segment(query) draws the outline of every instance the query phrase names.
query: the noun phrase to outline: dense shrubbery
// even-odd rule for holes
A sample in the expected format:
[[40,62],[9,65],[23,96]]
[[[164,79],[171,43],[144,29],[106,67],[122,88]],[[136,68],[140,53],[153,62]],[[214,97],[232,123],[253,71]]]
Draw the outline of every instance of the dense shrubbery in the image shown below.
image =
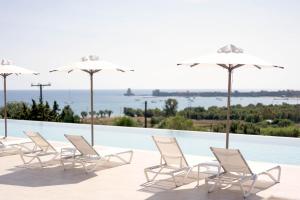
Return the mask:
[[[292,125],[291,121],[287,120],[277,120],[270,123],[266,122],[256,123],[252,123],[240,121],[234,121],[231,123],[230,132],[233,133],[243,134],[262,135],[278,136],[293,137],[299,137],[300,135],[300,128],[297,127]],[[222,123],[212,126],[212,131],[215,132],[225,132],[226,130],[226,125],[225,123]]]
[[[245,134],[249,134],[258,135],[260,134],[260,128],[254,124],[253,123],[249,123],[240,121],[235,121],[231,123],[230,130],[231,133]],[[226,132],[226,125],[225,123],[222,123],[212,126],[212,131],[215,132]]]
[[[300,123],[300,104],[294,105],[287,104],[285,103],[281,105],[264,105],[260,103],[256,105],[250,104],[247,106],[236,105],[232,106],[232,110],[231,119],[235,120],[239,120],[253,123],[257,123],[268,119],[272,120],[279,119],[287,119],[293,122]],[[181,115],[191,119],[199,120],[203,119],[210,120],[226,120],[226,111],[227,111],[226,107],[220,107],[212,106],[207,109],[200,107],[185,108],[185,109],[179,112]]]
[[[37,104],[35,100],[32,100],[32,104],[30,105],[26,103],[22,102],[11,102],[7,104],[7,114],[8,118],[15,119],[28,120],[45,121],[64,122],[68,122],[75,123],[80,121],[79,115],[75,115],[73,111],[69,105],[65,106],[61,111],[59,108],[59,106],[56,101],[54,101],[52,108],[49,106],[48,102],[40,102]],[[0,109],[0,114],[3,119],[4,116],[4,109],[2,106]]]
[[122,118],[118,118],[114,121],[114,125],[119,126],[135,127],[138,126],[138,123],[133,119],[129,117],[120,117]]
[[163,120],[159,126],[159,128],[173,129],[178,130],[194,130],[194,128],[192,120],[187,119],[181,116],[178,115],[174,117],[169,117],[164,120]]
[[[145,115],[143,110],[141,109],[134,109],[132,108],[124,107],[123,113],[127,116],[132,117],[144,117],[144,115]],[[154,109],[148,109],[146,115],[148,118],[162,116],[164,115],[163,111],[159,110],[161,109],[156,108]]]
[[[300,105],[292,105],[288,104],[276,105],[268,105],[258,104],[256,105],[250,104],[247,106],[238,105],[232,106],[232,112],[231,116],[232,120],[230,131],[231,133],[246,134],[284,136],[295,137],[299,137],[300,128],[294,125],[300,122]],[[226,125],[225,123],[227,111],[226,107],[219,107],[213,106],[206,109],[203,107],[191,107],[177,112],[177,101],[174,99],[170,99],[165,102],[166,104],[162,110],[158,109],[152,110],[147,115],[147,117],[151,117],[151,123],[152,127],[185,130],[195,130],[221,132],[226,132]],[[124,114],[128,116],[144,116],[144,112],[140,109],[124,108]],[[210,125],[202,126],[195,126],[196,120],[210,120],[214,122]]]
[[300,129],[295,127],[283,127],[277,128],[273,127],[269,127],[267,128],[261,128],[261,134],[264,135],[276,136],[293,137],[299,137],[300,135]]
[[[287,104],[277,105],[264,105],[260,103],[256,105],[250,104],[247,106],[236,105],[232,106],[231,120],[238,120],[252,123],[256,123],[261,122],[265,120],[289,120],[290,122],[299,123],[300,121],[300,104],[294,105]],[[219,107],[213,106],[206,109],[203,107],[192,107],[186,108],[178,112],[178,114],[187,118],[197,120],[226,120],[226,115],[227,111],[226,107]],[[174,116],[177,112],[177,101],[173,99],[170,99],[165,102],[166,104],[163,110],[157,109],[149,109],[147,112],[147,117]],[[133,117],[137,116],[139,117],[144,116],[144,112],[142,109],[124,108],[124,114]]]

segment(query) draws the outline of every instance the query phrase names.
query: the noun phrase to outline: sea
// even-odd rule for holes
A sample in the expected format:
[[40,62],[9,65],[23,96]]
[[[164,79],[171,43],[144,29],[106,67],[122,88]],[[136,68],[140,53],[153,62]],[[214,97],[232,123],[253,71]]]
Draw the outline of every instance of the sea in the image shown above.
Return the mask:
[[[147,101],[147,107],[151,109],[154,108],[158,108],[162,109],[165,103],[168,98],[175,98],[178,102],[178,110],[188,107],[192,107],[201,106],[207,108],[211,106],[220,106],[218,107],[226,106],[226,97],[197,97],[193,98],[179,97],[156,97],[152,96],[152,90],[133,90],[134,96],[124,96],[126,89],[121,90],[94,90],[94,110],[98,112],[100,110],[109,110],[113,111],[113,116],[122,116],[124,107],[127,107],[144,109],[145,103]],[[90,111],[90,90],[49,90],[43,89],[43,100],[49,102],[50,106],[52,106],[53,102],[57,101],[61,108],[66,105],[70,105],[74,112],[80,115],[81,111]],[[300,98],[285,98],[263,97],[232,97],[232,105],[238,104],[245,105],[261,103],[266,105],[273,104],[280,104],[284,103],[293,104],[300,104]],[[32,99],[39,101],[39,90],[7,90],[7,102],[22,101],[31,104]],[[0,104],[3,105],[3,90],[0,94]],[[179,91],[177,90],[162,90],[165,91]]]

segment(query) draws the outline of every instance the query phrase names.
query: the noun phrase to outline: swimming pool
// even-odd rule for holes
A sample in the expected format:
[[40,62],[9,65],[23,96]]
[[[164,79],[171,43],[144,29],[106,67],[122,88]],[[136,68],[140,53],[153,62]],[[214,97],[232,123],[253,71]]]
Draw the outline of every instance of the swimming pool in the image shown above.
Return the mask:
[[[146,150],[156,150],[151,138],[152,135],[159,135],[172,136],[176,137],[182,148],[185,154],[208,156],[212,156],[212,155],[209,149],[210,146],[219,147],[224,147],[225,143],[225,134],[200,132],[167,130],[161,129],[120,127],[95,125],[95,144],[125,148],[141,149]],[[230,134],[230,148],[239,148],[248,160],[288,164],[300,165],[300,138],[292,138],[248,135]],[[63,123],[45,122],[16,120],[8,120],[8,132],[9,136],[24,137],[23,131],[38,131],[46,138],[50,140],[65,141],[64,134],[79,134],[85,136],[90,142],[90,125],[86,124],[73,124]],[[0,120],[0,130],[4,130],[4,125],[3,120]]]

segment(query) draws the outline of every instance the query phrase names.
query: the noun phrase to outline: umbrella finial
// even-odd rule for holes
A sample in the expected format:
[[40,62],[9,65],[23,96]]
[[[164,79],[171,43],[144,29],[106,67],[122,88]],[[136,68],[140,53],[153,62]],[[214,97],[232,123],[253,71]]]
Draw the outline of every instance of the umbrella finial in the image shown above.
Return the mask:
[[2,65],[10,65],[11,63],[11,61],[6,59],[2,59],[1,64]]
[[95,61],[99,60],[99,57],[95,55],[90,55],[89,58],[90,61]]
[[216,52],[220,53],[243,53],[243,49],[239,48],[232,44],[228,44],[230,45],[227,45],[221,48]]
[[82,57],[81,60],[83,62],[88,61],[88,58],[86,57]]
[[88,56],[82,57],[81,60],[82,62],[91,61],[98,61],[99,59],[99,57],[95,55],[90,55]]

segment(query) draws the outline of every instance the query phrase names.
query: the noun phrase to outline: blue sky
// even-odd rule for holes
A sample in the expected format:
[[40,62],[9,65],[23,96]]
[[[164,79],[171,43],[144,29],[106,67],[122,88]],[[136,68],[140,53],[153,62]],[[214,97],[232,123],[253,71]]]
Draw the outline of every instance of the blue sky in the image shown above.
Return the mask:
[[10,59],[17,65],[26,67],[41,72],[40,76],[33,76],[27,75],[8,78],[8,89],[32,89],[29,84],[39,82],[52,82],[52,89],[87,89],[89,85],[89,78],[86,73],[76,72],[69,74],[62,73],[48,74],[49,69],[68,63],[77,61],[83,56],[94,54],[106,60],[119,64],[135,68],[136,72],[128,74],[96,74],[95,79],[95,88],[100,89],[135,88],[226,89],[227,72],[220,68],[180,68],[176,66],[177,62],[197,57],[207,53],[215,52],[218,48],[230,43],[235,44],[252,54],[276,64],[285,66],[286,70],[276,70],[272,69],[260,70],[247,68],[236,71],[233,78],[233,89],[300,89],[299,76],[300,72],[299,59],[300,30],[299,26],[300,14],[300,2],[289,0],[284,1],[276,0],[155,0],[148,1],[140,0],[135,1],[119,0],[102,1],[78,0],[43,1],[33,0],[17,0],[1,1],[0,21],[1,28],[0,41],[0,57]]

